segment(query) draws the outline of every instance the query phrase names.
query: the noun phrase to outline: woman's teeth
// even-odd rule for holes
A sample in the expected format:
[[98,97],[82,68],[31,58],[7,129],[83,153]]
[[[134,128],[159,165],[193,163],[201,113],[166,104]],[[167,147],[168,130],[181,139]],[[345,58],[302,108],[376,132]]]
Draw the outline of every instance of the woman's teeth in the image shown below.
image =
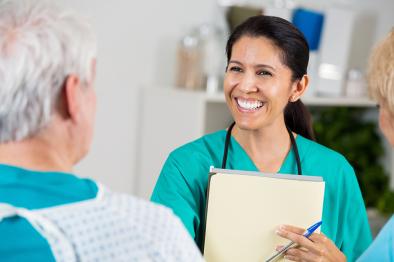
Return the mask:
[[258,100],[252,101],[245,100],[241,99],[236,99],[236,101],[239,107],[245,110],[256,110],[262,107],[264,103],[263,102]]

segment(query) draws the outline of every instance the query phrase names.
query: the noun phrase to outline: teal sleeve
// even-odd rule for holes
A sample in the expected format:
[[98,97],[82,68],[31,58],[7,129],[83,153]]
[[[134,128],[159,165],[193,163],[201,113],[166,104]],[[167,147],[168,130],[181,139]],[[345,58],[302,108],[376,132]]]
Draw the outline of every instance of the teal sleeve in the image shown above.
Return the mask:
[[204,201],[195,179],[186,177],[191,177],[194,172],[193,171],[199,167],[193,165],[191,160],[187,161],[181,157],[180,159],[171,154],[164,165],[157,182],[151,197],[152,201],[166,206],[172,209],[174,212],[181,220],[192,237],[196,240],[200,224],[201,201]]
[[346,255],[348,261],[355,261],[368,247],[372,241],[372,238],[364,202],[362,196],[353,168],[347,163],[344,168],[344,180],[342,190],[343,197],[339,200],[343,202],[342,207],[343,211],[342,216],[342,226],[340,229],[342,232],[343,241],[341,247],[342,252]]

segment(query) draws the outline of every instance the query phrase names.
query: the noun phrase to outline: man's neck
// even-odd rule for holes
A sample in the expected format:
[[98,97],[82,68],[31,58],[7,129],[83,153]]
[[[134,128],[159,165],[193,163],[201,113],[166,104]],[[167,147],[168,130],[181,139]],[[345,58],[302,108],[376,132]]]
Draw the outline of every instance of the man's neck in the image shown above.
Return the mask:
[[0,144],[0,163],[22,167],[28,169],[40,171],[50,171],[71,172],[73,165],[71,160],[67,158],[68,154],[62,153],[61,148],[55,146],[49,141],[36,137],[20,141]]

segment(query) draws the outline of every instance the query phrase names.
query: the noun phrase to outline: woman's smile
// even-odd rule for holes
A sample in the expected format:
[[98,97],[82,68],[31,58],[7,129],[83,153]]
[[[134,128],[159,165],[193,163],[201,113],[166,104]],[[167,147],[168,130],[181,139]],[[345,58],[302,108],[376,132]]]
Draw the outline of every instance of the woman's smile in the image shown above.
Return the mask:
[[265,104],[263,101],[255,99],[238,97],[235,97],[234,100],[237,106],[238,110],[244,113],[253,113],[258,111],[262,109]]

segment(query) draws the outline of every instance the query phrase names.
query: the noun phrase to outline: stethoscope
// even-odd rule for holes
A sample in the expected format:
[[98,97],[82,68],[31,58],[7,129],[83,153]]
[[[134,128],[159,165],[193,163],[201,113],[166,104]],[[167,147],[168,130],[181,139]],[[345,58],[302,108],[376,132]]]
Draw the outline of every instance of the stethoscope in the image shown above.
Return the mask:
[[[301,163],[298,150],[297,144],[296,144],[294,136],[291,130],[287,127],[286,127],[290,137],[292,148],[294,152],[296,160],[298,172],[298,175],[302,175],[302,170]],[[222,169],[226,169],[227,158],[228,154],[228,148],[231,141],[231,133],[234,126],[235,126],[235,122],[233,122],[228,129],[226,135],[226,137],[224,149],[222,164]]]

